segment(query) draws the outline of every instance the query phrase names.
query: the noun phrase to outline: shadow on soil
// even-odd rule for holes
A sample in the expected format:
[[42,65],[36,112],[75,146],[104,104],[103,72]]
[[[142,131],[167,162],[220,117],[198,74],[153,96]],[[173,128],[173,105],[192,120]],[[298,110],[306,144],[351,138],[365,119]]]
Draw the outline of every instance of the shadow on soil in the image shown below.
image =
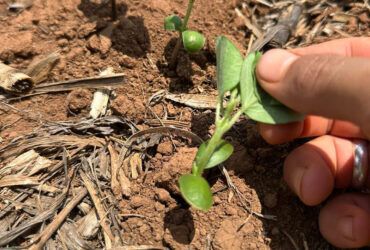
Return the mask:
[[[263,224],[264,234],[271,239],[270,248],[275,249],[284,246],[283,249],[292,249],[292,244],[286,236],[287,232],[301,247],[304,240],[311,241],[304,237],[308,235],[314,239],[320,238],[317,222],[319,207],[314,208],[305,206],[290,190],[283,178],[283,166],[285,158],[293,149],[305,143],[307,140],[302,140],[292,143],[272,146],[266,143],[259,134],[257,130],[257,126],[249,121],[245,120],[235,125],[233,129],[226,135],[226,139],[234,145],[235,149],[233,156],[229,160],[226,165],[228,172],[244,180],[249,189],[254,190],[261,204],[262,211],[257,211],[264,215],[274,215],[277,220],[258,218]],[[318,246],[313,249],[320,249],[322,242],[310,242],[309,246]],[[246,193],[245,195],[248,201],[248,195],[252,195]]]
[[176,207],[166,213],[164,220],[164,227],[169,230],[174,240],[182,244],[187,245],[191,243],[194,237],[195,233],[194,221],[191,212],[187,209],[180,208]]
[[[117,3],[117,21],[118,23],[111,36],[112,44],[113,49],[131,57],[144,57],[151,47],[150,38],[148,30],[145,25],[143,18],[138,16],[126,16],[128,8],[126,4],[122,3]],[[99,32],[105,29],[111,20],[112,11],[110,1],[100,4],[95,3],[90,0],[82,0],[78,7],[84,14],[87,17],[92,21],[97,21],[97,31]]]
[[170,78],[171,80],[169,84],[169,91],[173,93],[186,93],[194,87],[193,76],[197,74],[197,69],[205,70],[209,64],[215,64],[215,57],[207,47],[198,53],[190,54],[185,51],[182,46],[178,53],[177,59],[173,65],[169,65],[172,58],[172,54],[178,40],[178,34],[174,32],[173,34],[173,38],[169,41],[165,47],[163,55],[164,61],[158,61],[157,66],[161,73],[165,76]]

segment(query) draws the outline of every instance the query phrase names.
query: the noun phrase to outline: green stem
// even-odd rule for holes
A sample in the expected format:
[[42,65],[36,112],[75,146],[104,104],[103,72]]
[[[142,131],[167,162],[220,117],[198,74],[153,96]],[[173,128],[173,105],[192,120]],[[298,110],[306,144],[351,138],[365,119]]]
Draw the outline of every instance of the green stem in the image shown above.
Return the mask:
[[182,27],[182,31],[184,31],[188,28],[187,27],[191,14],[195,0],[189,0],[187,10],[183,23]]
[[216,127],[216,129],[210,140],[207,143],[206,149],[205,150],[198,162],[198,165],[195,161],[194,164],[197,164],[196,168],[192,168],[195,169],[194,175],[198,176],[202,175],[202,174],[210,159],[219,144],[220,140],[221,142],[222,137],[226,131],[221,127]]
[[179,37],[177,41],[176,45],[173,52],[172,53],[169,65],[170,68],[173,69],[175,68],[176,63],[178,55],[179,52],[182,44],[182,32],[186,30],[194,4],[195,0],[189,0],[186,14],[182,25],[181,30],[179,33]]
[[[237,92],[233,91],[231,94],[230,99],[226,107],[225,112],[222,118],[221,118],[220,114],[216,114],[216,128],[214,133],[210,139],[207,143],[205,150],[198,160],[193,163],[193,174],[197,176],[203,175],[202,174],[212,156],[219,145],[221,140],[223,136],[233,125],[236,122],[243,112],[238,111],[236,115],[232,116],[233,111],[238,104],[239,100]],[[216,113],[220,112],[218,110],[222,106],[218,103]]]

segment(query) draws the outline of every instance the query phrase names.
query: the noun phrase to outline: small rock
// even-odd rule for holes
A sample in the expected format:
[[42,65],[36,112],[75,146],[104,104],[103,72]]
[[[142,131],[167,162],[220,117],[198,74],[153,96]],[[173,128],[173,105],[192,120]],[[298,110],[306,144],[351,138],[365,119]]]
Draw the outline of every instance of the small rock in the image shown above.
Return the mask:
[[173,152],[173,146],[171,142],[169,141],[165,142],[164,142],[158,145],[157,150],[157,152],[163,155],[171,155]]
[[64,47],[68,45],[68,40],[64,38],[65,39],[62,39],[58,40],[58,46],[60,47]]
[[219,197],[215,196],[214,199],[214,205],[217,205],[222,203],[221,199]]
[[130,94],[122,94],[117,97],[111,104],[111,108],[113,112],[118,114],[126,118],[134,120],[137,123],[141,122],[145,117],[145,111],[146,109],[141,99],[134,96]]
[[167,105],[168,115],[170,116],[174,116],[178,113],[177,112],[174,106],[172,106],[174,105],[170,103]]
[[155,206],[156,211],[160,212],[165,210],[165,206],[161,203],[160,202],[156,202],[154,206]]
[[234,215],[237,215],[238,212],[237,209],[236,209],[233,207],[227,207],[225,213],[228,215],[232,215],[230,216]]
[[155,77],[153,77],[155,76],[151,74],[147,74],[146,77],[147,82],[149,82],[149,83],[153,81]]
[[130,206],[135,209],[136,209],[143,206],[149,205],[150,201],[147,199],[143,197],[137,196],[135,196],[131,198],[130,202]]
[[163,158],[163,157],[160,153],[156,153],[155,158],[159,160]]
[[67,105],[69,110],[75,113],[78,113],[90,106],[92,99],[92,94],[89,90],[85,89],[76,89],[69,93],[67,97]]
[[118,58],[118,62],[120,65],[121,66],[131,69],[135,67],[137,63],[134,58],[130,57],[126,55],[123,55]]
[[83,54],[84,51],[83,48],[79,47],[74,47],[76,48],[72,48],[70,52],[67,54],[66,58],[70,61]]
[[79,38],[83,38],[88,36],[96,31],[96,25],[97,27],[96,23],[90,23],[92,22],[81,25],[79,29],[78,30],[78,36]]
[[155,197],[159,202],[163,203],[167,203],[171,202],[172,199],[169,192],[165,189],[161,188],[159,188],[155,190]]
[[278,203],[277,194],[275,193],[269,193],[264,197],[263,201],[265,206],[269,208],[273,208],[276,207],[277,203]]
[[89,38],[88,41],[87,46],[91,51],[95,52],[99,52],[102,54],[106,54],[110,49],[112,45],[112,42],[110,38],[105,36],[95,34]]

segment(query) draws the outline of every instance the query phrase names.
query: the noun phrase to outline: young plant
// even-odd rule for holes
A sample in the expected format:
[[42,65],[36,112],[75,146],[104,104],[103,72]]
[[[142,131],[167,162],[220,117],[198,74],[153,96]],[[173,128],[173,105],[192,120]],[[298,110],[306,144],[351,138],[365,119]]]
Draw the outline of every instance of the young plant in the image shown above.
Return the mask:
[[177,31],[179,34],[179,38],[176,45],[171,57],[170,62],[170,66],[175,64],[182,43],[185,50],[190,53],[195,53],[200,51],[204,47],[206,40],[204,36],[200,33],[196,31],[188,30],[188,24],[194,4],[195,0],[189,0],[186,14],[183,21],[179,16],[175,15],[171,15],[165,18],[164,25],[164,29],[171,31]]
[[[214,133],[210,139],[202,144],[199,148],[192,166],[192,170],[191,174],[181,176],[179,180],[179,186],[183,197],[190,205],[198,209],[206,211],[212,206],[213,200],[212,193],[209,184],[202,176],[204,170],[215,167],[228,159],[233,152],[233,146],[221,138],[237,122],[241,115],[245,114],[249,118],[258,122],[270,124],[283,124],[303,119],[303,115],[291,110],[276,100],[264,91],[259,85],[255,76],[255,68],[262,53],[256,52],[250,53],[245,59],[237,49],[226,37],[222,36],[217,39],[216,47],[217,67],[217,73],[218,101],[216,112],[215,129]],[[226,93],[230,93],[228,99],[225,105],[223,103]]]

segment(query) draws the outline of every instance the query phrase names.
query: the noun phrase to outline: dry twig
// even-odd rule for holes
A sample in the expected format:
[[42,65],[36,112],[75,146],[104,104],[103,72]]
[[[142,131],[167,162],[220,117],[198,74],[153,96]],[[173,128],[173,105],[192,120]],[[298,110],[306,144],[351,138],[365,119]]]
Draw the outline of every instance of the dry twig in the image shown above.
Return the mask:
[[64,221],[74,207],[76,207],[87,194],[87,191],[84,187],[83,189],[78,191],[76,196],[72,198],[72,199],[63,209],[53,220],[44,230],[38,238],[38,241],[33,241],[37,243],[29,248],[31,250],[41,250],[46,242],[56,231]]

